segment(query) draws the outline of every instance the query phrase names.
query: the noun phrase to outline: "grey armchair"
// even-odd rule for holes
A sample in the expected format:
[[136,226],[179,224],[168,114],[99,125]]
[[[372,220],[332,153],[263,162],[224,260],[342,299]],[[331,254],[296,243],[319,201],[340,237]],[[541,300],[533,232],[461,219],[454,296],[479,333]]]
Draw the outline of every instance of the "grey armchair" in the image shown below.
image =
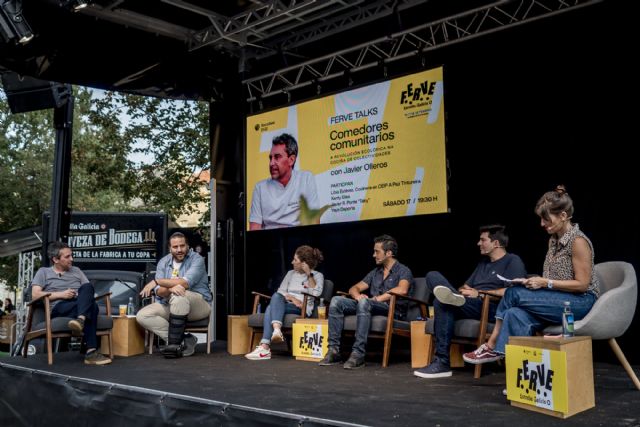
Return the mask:
[[[640,390],[640,381],[617,343],[616,338],[622,335],[628,328],[633,318],[635,312],[637,296],[637,276],[632,265],[625,262],[614,261],[596,264],[595,270],[600,282],[600,296],[588,314],[583,319],[576,321],[574,326],[576,335],[590,336],[595,340],[607,340],[611,348],[638,390]],[[543,334],[558,334],[562,332],[561,324],[544,328]]]
[[[61,317],[51,318],[51,312],[50,293],[46,293],[38,298],[28,303],[28,311],[27,322],[25,326],[25,332],[23,350],[23,356],[27,358],[29,342],[34,339],[44,337],[46,343],[47,359],[49,365],[53,364],[53,355],[54,351],[52,343],[53,338],[54,339],[74,336],[72,331],[68,326],[68,322],[73,318],[65,317]],[[108,338],[109,352],[109,357],[113,360],[113,340],[112,336],[113,320],[111,316],[111,303],[110,299],[111,293],[95,296],[96,301],[105,299],[104,312],[101,308],[97,321],[97,337],[105,336]]]
[[[451,340],[451,344],[468,345],[478,347],[486,341],[493,331],[495,324],[489,321],[490,304],[499,302],[500,298],[491,296],[484,291],[479,291],[480,297],[483,298],[483,304],[479,320],[469,318],[456,320],[454,326],[454,335]],[[434,322],[434,318],[429,318],[425,326],[425,332],[430,336],[431,344],[430,348],[434,348],[435,341]],[[452,347],[451,367],[458,367],[465,366],[458,348],[455,354],[458,356],[453,356],[454,347]],[[482,373],[482,364],[476,364],[474,368],[474,378],[479,379]],[[428,363],[432,362],[430,354],[428,358]]]
[[[263,328],[264,312],[258,312],[258,307],[261,300],[269,301],[271,296],[255,292],[251,292],[254,296],[254,301],[252,314],[248,317],[248,325],[251,329],[250,345],[250,349],[254,348],[257,335]],[[325,278],[321,295],[318,297],[314,297],[309,294],[304,294],[303,307],[306,307],[308,298],[314,298],[314,309],[311,317],[317,317],[317,306],[321,297],[327,305],[332,297],[334,285],[332,281]],[[282,326],[283,333],[291,335],[293,323],[299,318],[306,318],[306,312],[303,310],[301,315],[295,314],[286,314]],[[286,340],[288,347],[291,341]]]
[[[411,321],[428,317],[428,306],[427,302],[430,295],[430,291],[426,284],[426,278],[417,276],[414,280],[413,297],[398,294],[394,292],[388,292],[391,296],[389,303],[389,310],[387,316],[379,315],[375,315],[371,317],[371,323],[369,333],[369,338],[377,338],[384,339],[382,366],[384,368],[388,367],[392,340],[394,335],[402,336],[411,338]],[[357,315],[348,315],[344,317],[343,332],[354,336],[357,326]],[[395,318],[395,308],[397,299],[401,299],[409,301],[406,318],[402,320]],[[349,293],[339,292],[340,295],[349,296]]]

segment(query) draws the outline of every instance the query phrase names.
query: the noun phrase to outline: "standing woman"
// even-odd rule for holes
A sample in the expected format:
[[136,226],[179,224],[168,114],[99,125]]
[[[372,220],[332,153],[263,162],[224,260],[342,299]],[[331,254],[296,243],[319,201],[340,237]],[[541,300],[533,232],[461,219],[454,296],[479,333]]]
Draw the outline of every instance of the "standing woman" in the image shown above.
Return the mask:
[[535,212],[541,219],[540,224],[550,236],[548,251],[545,258],[542,276],[514,280],[523,285],[508,288],[497,309],[495,327],[488,341],[476,350],[462,356],[467,363],[478,364],[496,361],[504,357],[505,347],[510,336],[531,336],[548,325],[562,323],[562,315],[565,301],[569,301],[576,321],[582,319],[590,310],[599,295],[599,284],[594,268],[594,252],[592,243],[580,229],[578,225],[571,222],[574,210],[573,203],[564,186],[560,185],[553,191],[545,193],[536,204]]
[[[281,329],[285,314],[301,314],[303,299],[302,291],[318,297],[322,292],[324,280],[323,274],[314,270],[323,259],[322,252],[318,249],[305,245],[297,248],[291,263],[293,267],[286,275],[278,290],[273,295],[265,311],[263,323],[263,337],[255,350],[245,355],[248,360],[266,360],[271,358],[270,342],[283,342],[284,338]],[[307,316],[313,312],[313,300],[310,298],[305,309]]]

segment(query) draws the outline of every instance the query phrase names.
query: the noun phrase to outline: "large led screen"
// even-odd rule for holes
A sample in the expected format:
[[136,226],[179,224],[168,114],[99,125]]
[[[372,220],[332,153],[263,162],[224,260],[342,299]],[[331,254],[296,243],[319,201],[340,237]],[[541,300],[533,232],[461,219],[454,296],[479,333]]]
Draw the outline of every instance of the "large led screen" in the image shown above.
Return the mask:
[[398,217],[447,212],[443,71],[442,67],[247,117],[247,229],[251,230]]

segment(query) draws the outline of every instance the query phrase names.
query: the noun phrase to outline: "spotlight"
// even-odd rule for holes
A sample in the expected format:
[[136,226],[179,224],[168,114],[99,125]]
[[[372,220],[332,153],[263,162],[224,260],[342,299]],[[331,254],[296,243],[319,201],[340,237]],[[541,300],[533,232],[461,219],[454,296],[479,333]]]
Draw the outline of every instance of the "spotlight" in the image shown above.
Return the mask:
[[22,0],[0,0],[0,34],[8,41],[16,39],[18,43],[25,44],[29,42],[34,36],[32,31],[29,25],[22,15]]
[[74,11],[78,11],[87,7],[88,6],[88,2],[83,0],[76,0],[75,3],[75,5],[73,5],[73,9]]
[[87,7],[89,3],[89,0],[63,0],[60,2],[60,6],[68,9],[74,12],[76,12]]

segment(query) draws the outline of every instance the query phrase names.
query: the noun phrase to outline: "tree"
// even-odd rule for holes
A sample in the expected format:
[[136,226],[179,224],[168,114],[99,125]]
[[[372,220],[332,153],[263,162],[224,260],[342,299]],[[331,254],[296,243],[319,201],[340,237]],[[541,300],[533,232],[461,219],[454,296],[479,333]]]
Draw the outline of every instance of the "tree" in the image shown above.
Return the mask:
[[148,210],[165,212],[173,219],[182,214],[193,213],[198,203],[207,201],[207,197],[200,192],[201,182],[196,178],[200,172],[209,167],[209,151],[208,104],[203,102],[171,101],[148,97],[143,97],[120,93],[108,92],[104,97],[96,102],[98,115],[107,117],[124,116],[130,120],[123,127],[121,145],[131,148],[132,152],[146,155],[153,158],[151,163],[134,165],[130,171],[135,175],[131,193],[124,193],[131,199],[135,197]]
[[[197,203],[208,200],[201,193],[197,173],[209,166],[208,104],[182,101],[170,101],[109,92],[97,94],[87,88],[74,88],[75,101],[73,131],[71,182],[69,203],[73,211],[163,211],[173,218],[185,213],[192,213]],[[0,221],[0,234],[40,224],[43,212],[48,210],[50,203],[55,136],[52,109],[11,115],[4,94],[0,92]],[[10,289],[17,285],[17,257],[0,259],[0,277],[8,281]],[[153,160],[150,164],[137,164],[128,159],[133,152],[152,156]]]

